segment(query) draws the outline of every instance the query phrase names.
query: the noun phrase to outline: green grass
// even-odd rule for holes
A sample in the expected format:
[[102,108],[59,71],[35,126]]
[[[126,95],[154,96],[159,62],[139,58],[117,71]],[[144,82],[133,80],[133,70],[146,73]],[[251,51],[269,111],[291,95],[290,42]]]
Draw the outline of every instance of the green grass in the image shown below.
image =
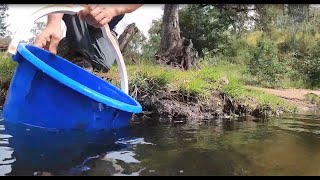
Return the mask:
[[[295,111],[295,107],[287,103],[278,97],[266,93],[258,90],[254,90],[246,87],[243,79],[243,75],[246,67],[227,63],[223,63],[213,66],[212,65],[203,63],[201,66],[201,70],[192,70],[184,71],[167,67],[162,67],[158,65],[150,64],[127,65],[128,76],[129,76],[130,87],[134,86],[139,88],[146,92],[152,93],[156,93],[163,89],[168,92],[177,92],[186,97],[192,97],[198,101],[204,101],[210,98],[212,91],[217,90],[230,96],[238,102],[250,105],[251,104],[258,105],[262,107],[270,107],[273,111],[282,110],[287,112],[291,112]],[[118,73],[116,67],[110,72],[113,74]],[[228,80],[227,84],[220,81],[224,78]]]
[[15,69],[16,65],[14,61],[10,58],[6,58],[4,55],[4,53],[0,53],[0,108],[5,99],[7,92],[8,87],[11,80],[13,76]]
[[320,96],[317,95],[313,93],[307,93],[304,97],[306,101],[307,101],[314,104],[319,104],[320,102]]
[[16,65],[16,63],[10,58],[6,58],[3,53],[0,53],[0,82],[5,82],[10,81],[13,75]]
[[313,89],[311,85],[307,82],[307,78],[302,76],[302,75],[295,72],[286,72],[286,73],[282,75],[282,77],[278,83],[276,84],[271,83],[267,81],[259,80],[259,78],[255,77],[254,77],[247,72],[243,71],[243,76],[241,80],[244,84],[254,86],[268,88],[288,88],[307,89]]
[[261,107],[267,107],[271,108],[272,111],[282,110],[286,112],[294,112],[296,111],[296,107],[284,101],[278,97],[264,92],[246,87],[237,83],[229,83],[231,84],[227,85],[223,88],[223,92],[234,98],[236,101],[241,102],[250,106],[256,104],[253,102],[256,102]]
[[229,84],[226,85],[222,87],[221,91],[235,99],[236,101],[241,102],[250,106],[251,105],[255,104],[251,102],[255,102],[260,105],[258,106],[265,107],[269,107],[274,111],[279,110],[283,110],[287,112],[292,112],[296,111],[296,107],[290,104],[289,104],[280,98],[274,95],[268,94],[264,92],[246,87],[244,82],[243,81],[243,75],[245,71],[245,67],[243,66],[235,65],[231,64],[227,65],[223,65],[222,67],[218,68],[220,73],[218,74],[222,74],[223,72],[227,72],[226,74],[229,80]]
[[[207,65],[202,65],[202,70],[195,70],[183,71],[178,69],[174,69],[169,67],[163,67],[156,65],[141,64],[139,65],[128,65],[127,68],[129,79],[131,83],[147,89],[166,89],[169,91],[176,91],[180,92],[183,96],[191,96],[196,98],[200,100],[204,100],[210,97],[211,92],[221,87],[220,79],[223,77],[231,78],[235,79],[238,74],[237,70],[238,66],[227,65],[219,66],[207,67]],[[116,73],[116,69],[113,69],[112,73]]]

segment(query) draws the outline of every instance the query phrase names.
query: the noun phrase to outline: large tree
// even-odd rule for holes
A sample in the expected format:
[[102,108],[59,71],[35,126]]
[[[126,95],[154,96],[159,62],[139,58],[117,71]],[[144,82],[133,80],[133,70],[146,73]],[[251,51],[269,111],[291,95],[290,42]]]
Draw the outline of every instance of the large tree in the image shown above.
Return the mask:
[[162,28],[160,48],[156,56],[159,63],[181,68],[187,70],[194,67],[199,69],[198,60],[198,54],[197,49],[193,48],[193,44],[191,40],[180,36],[179,17],[178,11],[180,6],[177,4],[165,4],[163,17],[162,22]]
[[132,23],[128,25],[120,36],[119,36],[118,40],[120,49],[123,54],[125,54],[128,50],[128,46],[130,42],[133,38],[135,35],[139,30],[136,26],[135,23]]
[[7,16],[8,16],[7,12],[8,8],[7,4],[0,4],[0,38],[2,39],[6,37],[7,33],[7,26],[5,21]]

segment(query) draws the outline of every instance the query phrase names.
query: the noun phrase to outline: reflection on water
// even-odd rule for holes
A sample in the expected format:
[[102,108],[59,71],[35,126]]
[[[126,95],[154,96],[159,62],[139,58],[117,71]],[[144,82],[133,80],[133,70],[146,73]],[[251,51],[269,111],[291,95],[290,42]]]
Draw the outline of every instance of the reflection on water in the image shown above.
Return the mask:
[[296,115],[283,117],[266,121],[252,121],[232,122],[224,120],[214,120],[201,124],[176,124],[172,125],[139,123],[133,125],[129,128],[111,132],[102,132],[91,134],[86,134],[79,132],[68,133],[64,132],[50,132],[39,129],[33,129],[15,125],[5,124],[0,119],[0,175],[117,175],[122,176],[127,175],[131,176],[148,175],[320,175],[320,133],[320,117],[312,115]]

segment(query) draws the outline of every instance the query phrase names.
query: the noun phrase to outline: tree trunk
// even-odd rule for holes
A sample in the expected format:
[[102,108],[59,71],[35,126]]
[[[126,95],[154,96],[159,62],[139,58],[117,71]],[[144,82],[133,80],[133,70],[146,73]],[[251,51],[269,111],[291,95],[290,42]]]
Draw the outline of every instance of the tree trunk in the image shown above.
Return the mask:
[[179,42],[181,38],[180,35],[180,31],[178,13],[178,4],[166,4],[164,10],[163,20],[162,27],[162,34],[160,48],[160,53],[164,53],[168,51],[171,48],[177,45]]
[[119,37],[118,40],[120,49],[123,55],[124,54],[125,54],[127,50],[128,45],[133,38],[134,36],[139,30],[136,26],[135,23],[131,23],[133,24],[129,24],[124,31]]
[[163,19],[162,24],[162,31],[161,38],[160,49],[156,55],[157,61],[161,64],[170,65],[176,67],[178,67],[182,69],[187,70],[191,68],[200,68],[198,62],[198,54],[197,49],[193,48],[193,44],[191,40],[186,39],[180,36],[179,18],[178,13],[178,4],[165,4]]

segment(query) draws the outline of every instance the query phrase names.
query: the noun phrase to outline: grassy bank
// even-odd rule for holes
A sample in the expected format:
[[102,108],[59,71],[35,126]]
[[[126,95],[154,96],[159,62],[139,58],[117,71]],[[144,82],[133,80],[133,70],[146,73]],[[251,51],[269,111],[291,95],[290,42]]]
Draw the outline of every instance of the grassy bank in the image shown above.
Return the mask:
[[[204,102],[210,99],[213,91],[220,91],[222,98],[226,98],[233,102],[240,104],[249,110],[260,108],[261,111],[268,110],[275,113],[282,112],[286,112],[290,113],[296,111],[295,107],[285,102],[277,96],[271,95],[261,91],[251,89],[245,86],[245,79],[243,75],[245,71],[245,67],[226,63],[215,66],[210,66],[206,64],[202,64],[201,70],[195,70],[183,71],[167,67],[163,67],[156,65],[141,64],[139,65],[128,65],[127,68],[132,96],[138,97],[147,94],[153,94],[160,93],[163,89],[166,93],[170,93],[177,97],[183,97],[178,100],[200,102]],[[118,79],[117,69],[115,67],[108,75],[107,79],[111,80],[113,84],[119,86],[119,82],[113,79]]]
[[9,88],[10,82],[14,72],[16,64],[15,63],[12,59],[8,58],[5,57],[4,53],[1,53],[0,56],[0,107],[1,107],[3,103],[4,103],[8,88]]
[[[221,64],[214,66],[210,66],[207,64],[202,64],[201,70],[194,70],[184,71],[167,67],[162,67],[158,65],[143,63],[145,64],[133,65],[128,64],[127,69],[129,78],[130,94],[134,97],[140,100],[142,96],[162,94],[168,94],[173,98],[183,102],[189,102],[202,103],[210,100],[212,96],[212,92],[216,91],[220,92],[222,98],[234,103],[240,104],[249,110],[255,109],[258,107],[262,110],[271,110],[271,112],[277,112],[281,111],[288,112],[292,112],[296,109],[291,105],[286,103],[278,97],[256,90],[249,89],[244,84],[245,81],[243,75],[245,71],[245,67],[231,64]],[[15,64],[11,59],[1,58],[0,63],[0,90],[1,104],[4,102],[7,90],[15,68]],[[119,75],[116,67],[106,74],[97,74],[100,76],[118,86],[119,86]]]
[[15,69],[16,63],[10,58],[5,57],[5,55],[4,53],[0,53],[0,82],[3,82],[10,81],[13,75]]

